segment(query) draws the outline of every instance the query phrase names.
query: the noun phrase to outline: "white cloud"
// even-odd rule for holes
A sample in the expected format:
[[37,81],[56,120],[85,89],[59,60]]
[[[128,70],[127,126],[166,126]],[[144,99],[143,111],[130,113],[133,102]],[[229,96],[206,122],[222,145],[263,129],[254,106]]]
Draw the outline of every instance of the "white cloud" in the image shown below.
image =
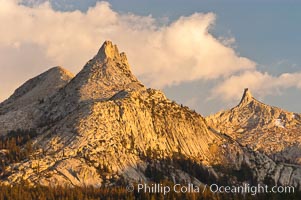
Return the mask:
[[246,71],[241,74],[232,76],[222,82],[213,89],[212,92],[211,98],[221,98],[226,101],[237,101],[241,96],[244,88],[249,88],[254,95],[262,99],[264,96],[281,94],[282,91],[288,88],[295,87],[301,89],[301,72],[297,73],[284,73],[279,76],[273,76],[265,72],[263,73],[255,70],[253,71]]
[[187,17],[182,17],[172,23],[168,24],[149,16],[140,16],[128,13],[121,14],[113,10],[107,2],[98,3],[86,12],[74,11],[63,12],[53,10],[48,2],[31,7],[20,5],[18,0],[0,0],[0,23],[2,27],[0,34],[0,65],[1,69],[0,80],[0,98],[7,97],[18,84],[54,65],[62,65],[76,74],[82,67],[97,51],[103,41],[109,39],[118,45],[120,49],[126,52],[134,72],[149,86],[162,88],[168,85],[178,84],[187,81],[202,79],[210,80],[229,76],[235,73],[255,69],[255,63],[249,59],[239,56],[233,49],[211,35],[209,31],[215,20],[215,15],[211,13],[205,14],[197,13]]

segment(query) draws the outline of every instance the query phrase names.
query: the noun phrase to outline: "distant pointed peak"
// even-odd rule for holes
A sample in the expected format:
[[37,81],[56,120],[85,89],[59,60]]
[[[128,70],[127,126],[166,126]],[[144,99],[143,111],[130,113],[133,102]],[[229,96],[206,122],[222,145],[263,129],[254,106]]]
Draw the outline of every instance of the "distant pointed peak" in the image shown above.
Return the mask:
[[249,102],[253,100],[253,97],[249,89],[247,88],[245,88],[244,91],[242,98],[239,104],[249,103]]
[[56,66],[51,68],[50,67],[49,72],[51,70],[55,71],[59,71],[66,72],[64,71],[68,72],[68,70],[61,66]]
[[52,95],[67,84],[74,76],[72,73],[60,66],[56,66],[51,68],[44,72],[28,80],[14,91],[14,92],[8,99],[3,102],[3,105],[6,105],[7,107],[12,106],[14,110],[23,106],[28,105],[40,99],[43,99]]
[[119,51],[117,45],[115,45],[110,41],[105,41],[99,50],[96,56],[96,58],[103,60],[107,58],[114,59],[122,59],[121,54],[119,54]]
[[68,77],[72,78],[74,77],[73,73],[69,71],[61,66],[55,66],[57,67],[53,67],[46,71],[45,73],[53,72],[57,72],[62,74],[63,75],[70,76]]

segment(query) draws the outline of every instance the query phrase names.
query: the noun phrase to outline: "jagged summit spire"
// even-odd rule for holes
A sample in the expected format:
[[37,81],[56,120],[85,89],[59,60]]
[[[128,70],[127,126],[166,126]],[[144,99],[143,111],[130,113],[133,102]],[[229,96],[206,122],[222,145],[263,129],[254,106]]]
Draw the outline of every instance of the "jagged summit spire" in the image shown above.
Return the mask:
[[239,105],[247,103],[253,100],[253,97],[249,89],[247,88],[245,88],[244,91],[242,98],[239,104],[241,104]]
[[68,85],[72,94],[77,94],[80,101],[91,100],[95,99],[99,100],[109,98],[120,91],[125,90],[131,91],[140,89],[144,87],[132,73],[128,62],[125,53],[119,53],[117,46],[110,41],[105,41],[94,58],[89,61],[84,67],[76,76],[70,85]]
[[124,56],[125,58],[125,54],[123,53],[120,54],[118,49],[117,45],[115,45],[110,41],[105,41],[99,50],[96,56],[97,59],[103,60],[108,58],[113,59],[119,59],[121,60]]

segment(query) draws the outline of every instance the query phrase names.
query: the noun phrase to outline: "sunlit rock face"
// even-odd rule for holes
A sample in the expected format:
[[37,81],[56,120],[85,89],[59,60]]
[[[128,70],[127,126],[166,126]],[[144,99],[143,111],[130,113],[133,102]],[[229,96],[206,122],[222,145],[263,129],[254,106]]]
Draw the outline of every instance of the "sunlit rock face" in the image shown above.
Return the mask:
[[213,128],[228,135],[245,146],[247,146],[254,150],[262,152],[277,161],[300,165],[301,161],[301,115],[297,113],[289,112],[282,109],[264,104],[254,98],[249,90],[245,89],[242,99],[237,106],[229,110],[220,112],[206,118],[207,123]]
[[[259,152],[245,144],[233,133],[238,129],[244,130],[239,134],[244,134],[246,128],[253,124],[259,127],[264,119],[251,121],[256,113],[263,112],[262,118],[272,111],[276,117],[276,108],[268,109],[254,99],[247,89],[241,103],[230,111],[238,115],[239,119],[220,113],[205,119],[199,114],[168,99],[161,91],[144,87],[132,73],[125,54],[119,52],[117,46],[106,40],[94,58],[92,58],[74,78],[66,72],[61,77],[66,81],[48,92],[52,94],[38,93],[36,102],[31,107],[34,111],[34,117],[31,121],[39,135],[31,140],[34,150],[29,158],[17,163],[10,164],[5,170],[6,175],[1,181],[7,184],[15,184],[25,180],[32,184],[82,186],[90,185],[96,187],[107,185],[123,184],[127,182],[152,181],[150,169],[156,169],[157,175],[174,182],[186,181],[198,184],[207,182],[209,178],[216,181],[226,180],[230,183],[236,183],[246,181],[262,182],[268,180],[278,184],[293,184],[297,187],[301,186],[300,177],[301,172],[299,165],[293,168],[285,163],[276,163],[273,158],[268,156],[268,151]],[[232,172],[246,169],[250,170],[252,177],[238,177]],[[33,86],[21,90],[23,96],[30,92]],[[243,109],[249,119],[243,120],[239,113]],[[24,105],[15,110],[18,111],[31,104],[23,100]],[[20,95],[16,95],[9,102],[15,103]],[[300,116],[296,114],[293,119],[300,120]],[[27,125],[21,125],[20,129],[26,129]],[[9,121],[3,120],[2,124],[7,125]],[[274,122],[280,126],[282,122]],[[245,123],[239,124],[238,119]],[[232,125],[235,121],[237,127]]]

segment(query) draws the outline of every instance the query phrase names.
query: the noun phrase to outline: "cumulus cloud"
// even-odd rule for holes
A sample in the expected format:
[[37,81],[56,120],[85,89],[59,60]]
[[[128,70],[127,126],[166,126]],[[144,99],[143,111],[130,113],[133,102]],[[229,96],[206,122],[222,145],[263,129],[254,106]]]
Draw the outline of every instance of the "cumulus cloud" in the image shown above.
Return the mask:
[[246,71],[241,74],[232,76],[223,81],[212,90],[211,98],[221,98],[226,101],[232,101],[241,98],[242,93],[244,88],[247,87],[251,90],[254,95],[262,99],[264,96],[281,94],[282,91],[288,88],[295,87],[301,90],[301,72],[297,73],[284,73],[279,76],[273,76],[265,72],[263,73],[255,70],[253,71]]
[[77,11],[68,11],[64,12],[54,10],[48,2],[29,7],[21,4],[19,0],[0,0],[0,23],[2,27],[0,34],[0,65],[1,69],[0,80],[0,90],[1,98],[7,97],[15,87],[31,77],[55,65],[61,65],[75,73],[79,71],[82,67],[97,51],[104,40],[111,40],[118,45],[120,49],[126,52],[134,73],[148,86],[159,88],[184,82],[202,79],[209,80],[228,77],[236,73],[255,69],[255,63],[249,59],[239,56],[229,45],[224,44],[226,40],[221,41],[210,34],[210,29],[214,24],[216,16],[212,13],[196,13],[190,16],[181,17],[170,24],[150,16],[141,16],[129,13],[122,14],[113,10],[107,2],[101,2],[92,7],[85,12]]

